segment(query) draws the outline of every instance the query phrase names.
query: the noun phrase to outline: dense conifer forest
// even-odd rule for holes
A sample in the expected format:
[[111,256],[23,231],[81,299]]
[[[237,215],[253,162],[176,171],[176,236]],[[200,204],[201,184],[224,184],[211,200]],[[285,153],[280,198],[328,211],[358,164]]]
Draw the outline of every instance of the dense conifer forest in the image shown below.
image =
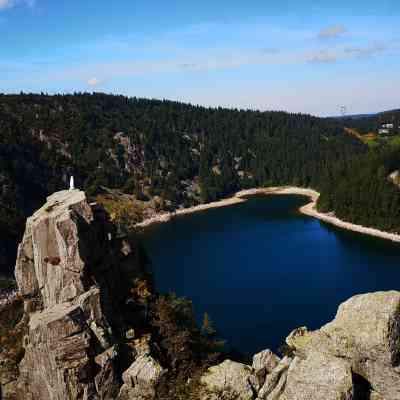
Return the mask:
[[382,230],[400,232],[400,190],[398,178],[391,179],[390,174],[400,168],[400,148],[380,148],[361,156],[357,156],[351,163],[344,166],[337,165],[330,173],[330,177],[321,187],[321,195],[319,201],[319,209],[326,212],[334,210],[336,215],[341,219],[362,225],[376,227]]
[[397,157],[387,156],[385,148],[371,155],[369,148],[356,138],[345,133],[343,121],[282,112],[265,112],[202,107],[168,101],[150,100],[102,94],[49,95],[41,94],[0,95],[0,242],[6,245],[0,251],[0,264],[9,269],[15,256],[15,246],[21,235],[25,218],[44,201],[46,195],[67,186],[69,175],[74,175],[78,186],[94,196],[100,187],[117,188],[143,201],[157,196],[164,200],[164,208],[170,209],[214,200],[226,196],[239,189],[258,186],[291,184],[323,190],[320,207],[325,210],[333,208],[338,214],[352,221],[387,229],[395,229],[400,226],[398,211],[398,188],[386,178],[397,166]]

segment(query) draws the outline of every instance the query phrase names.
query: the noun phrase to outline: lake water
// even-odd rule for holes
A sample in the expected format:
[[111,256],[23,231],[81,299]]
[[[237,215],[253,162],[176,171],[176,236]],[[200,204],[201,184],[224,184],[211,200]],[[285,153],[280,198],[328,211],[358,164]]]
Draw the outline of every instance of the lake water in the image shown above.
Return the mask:
[[179,217],[168,223],[151,226],[143,233],[144,243],[152,260],[157,291],[174,293],[191,298],[200,322],[204,312],[208,312],[215,324],[221,337],[234,347],[245,353],[253,353],[266,348],[277,349],[293,329],[301,326],[316,329],[333,319],[339,304],[355,294],[381,290],[400,289],[400,245],[375,238],[334,228],[315,219],[299,214],[297,209],[308,201],[305,197],[279,195],[253,197],[244,203]]

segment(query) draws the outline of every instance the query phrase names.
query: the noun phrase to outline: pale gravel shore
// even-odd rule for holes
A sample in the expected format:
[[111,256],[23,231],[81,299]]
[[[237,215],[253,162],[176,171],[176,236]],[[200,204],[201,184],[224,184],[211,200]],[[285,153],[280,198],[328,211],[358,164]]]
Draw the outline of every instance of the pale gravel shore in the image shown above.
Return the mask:
[[147,219],[135,225],[137,227],[145,227],[157,223],[167,222],[176,216],[190,214],[195,212],[204,211],[209,209],[227,206],[247,201],[236,195],[230,198],[214,202],[199,205],[187,208],[177,210],[173,212],[165,212],[157,215],[153,217]]
[[395,242],[400,242],[400,234],[387,232],[383,231],[373,228],[355,224],[344,221],[338,218],[332,213],[321,213],[317,211],[315,206],[317,198],[310,203],[309,203],[299,209],[300,212],[304,214],[321,220],[325,222],[336,226],[340,228],[368,235],[377,237]]
[[400,242],[400,234],[393,233],[382,231],[377,229],[354,224],[341,220],[332,213],[321,213],[316,210],[316,203],[320,194],[316,191],[312,189],[288,186],[256,188],[239,191],[233,197],[214,202],[199,205],[184,209],[180,209],[173,212],[164,213],[160,214],[136,224],[137,227],[145,227],[155,223],[167,222],[176,216],[189,214],[214,208],[222,207],[231,205],[241,203],[246,201],[245,197],[260,194],[271,194],[275,195],[284,194],[302,195],[310,198],[311,202],[301,207],[299,211],[304,214],[318,219],[341,228],[352,231],[377,237],[396,242]]
[[157,223],[167,222],[176,216],[189,214],[210,209],[228,206],[244,202],[246,201],[245,197],[260,194],[299,194],[309,196],[319,195],[318,193],[310,189],[297,188],[291,187],[268,187],[266,188],[256,188],[243,190],[238,192],[232,197],[213,202],[176,210],[173,212],[163,212],[136,224],[135,227],[145,227]]

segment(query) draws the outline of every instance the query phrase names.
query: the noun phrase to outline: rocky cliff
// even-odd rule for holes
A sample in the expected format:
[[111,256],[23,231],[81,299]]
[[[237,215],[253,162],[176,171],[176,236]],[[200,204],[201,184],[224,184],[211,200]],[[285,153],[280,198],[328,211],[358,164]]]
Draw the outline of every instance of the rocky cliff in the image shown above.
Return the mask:
[[[147,311],[132,294],[131,282],[146,275],[134,244],[125,238],[119,237],[103,208],[95,204],[89,204],[84,193],[78,190],[58,192],[48,198],[46,204],[27,220],[25,234],[19,247],[15,273],[24,305],[24,325],[23,356],[19,364],[19,375],[12,390],[3,393],[6,399],[49,400],[79,399],[110,400],[166,399],[165,395],[160,395],[159,387],[170,366],[160,360],[162,344],[158,345],[150,334],[136,334]],[[286,355],[282,358],[266,350],[254,356],[252,366],[226,359],[202,373],[196,393],[190,399],[213,400],[364,400],[400,400],[400,292],[390,291],[355,296],[340,306],[336,318],[319,330],[310,333],[306,328],[300,328],[288,335]],[[146,289],[141,285],[142,298],[147,296]],[[180,341],[170,353],[179,352]],[[170,317],[170,309],[163,304],[165,313]],[[188,397],[171,395],[171,399]]]
[[121,340],[130,327],[126,325],[120,303],[126,296],[127,281],[144,273],[136,261],[129,241],[119,238],[105,211],[95,204],[89,205],[84,193],[78,190],[58,192],[48,198],[46,204],[27,220],[25,234],[19,247],[15,273],[19,289],[24,301],[25,316],[28,320],[28,333],[24,340],[25,354],[19,366],[19,377],[16,391],[17,398],[30,400],[47,399],[57,400],[72,399],[116,399],[122,385],[120,369],[126,359],[135,359],[134,348],[129,355],[121,354]]

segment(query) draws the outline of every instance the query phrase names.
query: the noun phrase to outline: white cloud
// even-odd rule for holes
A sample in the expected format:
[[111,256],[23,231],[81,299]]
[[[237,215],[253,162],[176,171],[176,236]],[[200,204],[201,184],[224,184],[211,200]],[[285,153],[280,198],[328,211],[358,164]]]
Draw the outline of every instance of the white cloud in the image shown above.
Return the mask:
[[95,77],[93,77],[91,78],[87,81],[87,84],[90,86],[99,86],[102,82],[101,80]]
[[345,49],[345,52],[353,57],[366,57],[373,56],[380,53],[384,52],[387,48],[384,45],[380,44],[376,44],[371,46],[365,47],[350,47]]
[[384,53],[391,48],[382,44],[374,44],[361,47],[352,47],[340,48],[328,50],[321,50],[315,53],[310,53],[308,57],[308,62],[321,63],[333,63],[339,61],[373,57],[379,54]]
[[320,31],[318,35],[318,38],[323,39],[327,39],[336,38],[342,35],[347,32],[347,29],[342,25],[333,25],[335,26],[330,26]]
[[3,10],[7,9],[20,5],[24,5],[32,8],[35,4],[35,0],[0,0],[0,11]]
[[348,62],[376,56],[380,54],[386,54],[393,47],[369,44],[364,46],[354,47],[337,46],[330,48],[309,50],[305,49],[295,50],[283,50],[267,52],[260,50],[251,51],[242,49],[238,50],[229,50],[207,51],[188,54],[177,57],[153,59],[154,60],[138,59],[134,60],[128,59],[105,63],[92,63],[69,69],[62,69],[56,73],[49,70],[49,74],[40,74],[44,80],[48,80],[50,75],[53,80],[71,81],[78,80],[93,88],[101,85],[114,79],[144,75],[153,75],[182,72],[189,73],[199,73],[203,71],[230,70],[254,66],[310,64],[326,64],[338,62]]
[[311,54],[308,60],[309,62],[322,63],[333,63],[337,61],[338,61],[339,55],[334,52],[330,51],[322,50],[314,54]]

